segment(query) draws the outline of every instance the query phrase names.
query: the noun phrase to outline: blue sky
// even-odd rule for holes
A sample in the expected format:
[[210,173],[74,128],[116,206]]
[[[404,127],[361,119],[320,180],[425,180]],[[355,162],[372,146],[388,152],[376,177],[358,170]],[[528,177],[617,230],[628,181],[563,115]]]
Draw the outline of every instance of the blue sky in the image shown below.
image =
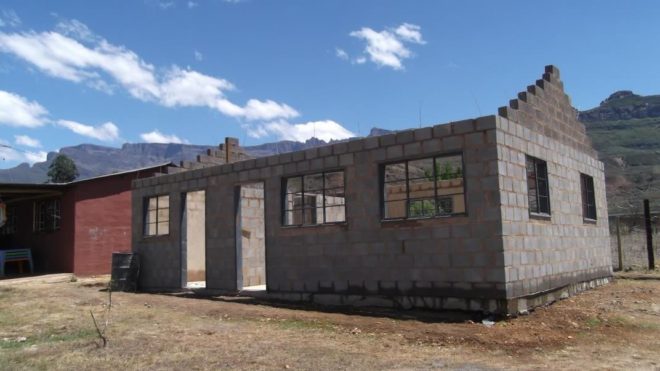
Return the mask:
[[118,146],[126,142],[184,142],[196,144],[219,144],[225,136],[238,137],[242,144],[250,145],[283,139],[303,140],[314,135],[326,139],[368,134],[370,127],[401,129],[420,126],[427,125],[497,113],[497,109],[540,77],[546,64],[559,66],[568,93],[577,109],[590,109],[616,90],[628,89],[640,94],[659,94],[660,1],[556,1],[551,3],[527,1],[319,1],[213,0],[73,1],[60,2],[4,0],[0,5],[0,169],[43,159],[48,151],[82,143]]

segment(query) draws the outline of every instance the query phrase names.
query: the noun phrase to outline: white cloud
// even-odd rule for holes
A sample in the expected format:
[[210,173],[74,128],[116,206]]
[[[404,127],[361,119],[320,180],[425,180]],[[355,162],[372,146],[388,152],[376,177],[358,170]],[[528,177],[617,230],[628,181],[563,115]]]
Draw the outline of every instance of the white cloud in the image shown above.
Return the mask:
[[[404,23],[394,29],[386,29],[379,32],[365,26],[359,30],[351,32],[350,36],[366,41],[364,52],[372,62],[378,65],[392,68],[396,70],[400,70],[404,69],[403,60],[410,58],[413,54],[404,43],[425,44],[425,42],[422,38],[421,27],[413,24]],[[354,63],[362,64],[367,61],[365,55],[354,59]]]
[[29,101],[25,98],[9,92],[0,90],[0,124],[5,124],[11,126],[32,128],[42,126],[47,120],[48,111],[38,103],[34,101]]
[[47,152],[44,151],[32,152],[29,151],[24,153],[24,155],[25,159],[28,163],[33,164],[37,162],[43,162],[47,160]]
[[171,8],[175,6],[175,5],[174,1],[160,1],[159,3],[158,1],[158,6],[162,9],[166,10]]
[[139,100],[153,102],[169,107],[181,106],[190,107],[209,107],[231,117],[249,120],[262,119],[291,118],[300,114],[288,105],[268,100],[249,99],[245,106],[238,105],[228,100],[224,93],[233,90],[233,85],[226,80],[206,75],[190,69],[182,69],[175,65],[169,68],[159,69],[141,59],[136,53],[122,46],[117,46],[94,34],[81,22],[73,20],[58,23],[58,32],[46,32],[0,33],[0,51],[12,54],[30,63],[48,75],[78,83],[83,83],[93,88],[109,93],[113,92],[113,83],[108,82],[108,77],[115,83],[124,88],[130,95]]
[[285,104],[280,104],[270,100],[262,101],[251,99],[248,101],[245,107],[240,107],[225,99],[222,99],[215,102],[215,108],[219,111],[226,115],[234,117],[242,117],[250,121],[259,120],[271,120],[279,118],[293,118],[298,116],[299,114],[295,109]]
[[182,139],[175,135],[168,135],[162,133],[156,129],[151,132],[145,133],[140,134],[141,139],[149,143],[165,143],[186,144],[190,143],[186,139]]
[[198,6],[198,3],[193,1],[188,1],[187,3],[187,7],[190,9],[194,8]]
[[103,40],[101,38],[90,30],[85,24],[75,19],[69,20],[65,20],[60,21],[55,27],[55,30],[59,33],[63,35],[69,36],[75,39],[83,41],[92,42],[99,42]]
[[27,162],[33,164],[36,162],[42,162],[46,160],[47,156],[47,152],[43,151],[31,152],[33,151],[20,151],[10,146],[9,143],[1,139],[0,140],[0,161],[8,161]]
[[102,141],[110,142],[119,139],[119,130],[117,126],[111,122],[107,122],[97,126],[86,125],[74,121],[66,120],[58,120],[56,124],[68,129],[77,134]]
[[407,23],[403,23],[403,24],[396,28],[394,31],[402,40],[419,44],[423,44],[427,43],[422,39],[421,31],[421,27],[417,25]]
[[285,104],[280,104],[271,100],[263,101],[252,99],[250,99],[242,110],[242,116],[249,120],[270,120],[278,118],[293,118],[298,116],[299,114],[295,109]]
[[182,70],[178,68],[174,68],[166,75],[166,80],[160,87],[161,94],[160,98],[161,104],[169,107],[180,106],[207,106],[212,107],[215,103],[223,94],[223,90],[230,90],[234,89],[233,85],[224,79],[220,79],[209,76],[190,70]]
[[326,141],[351,138],[356,135],[345,128],[340,124],[331,120],[314,121],[300,124],[292,124],[283,120],[279,120],[248,128],[248,135],[254,138],[261,138],[270,135],[274,135],[280,140],[290,140],[302,142],[313,137]]
[[17,145],[21,145],[34,148],[38,148],[42,147],[42,146],[39,140],[30,137],[26,135],[15,135],[14,138],[15,138],[15,142]]
[[342,49],[338,48],[336,48],[336,56],[341,59],[344,60],[348,60],[349,58],[349,57],[346,51]]
[[16,13],[12,10],[3,10],[1,14],[0,15],[0,27],[16,27],[20,26],[22,22],[21,20]]
[[200,52],[196,50],[194,52],[194,57],[196,61],[202,61],[203,59],[203,54]]

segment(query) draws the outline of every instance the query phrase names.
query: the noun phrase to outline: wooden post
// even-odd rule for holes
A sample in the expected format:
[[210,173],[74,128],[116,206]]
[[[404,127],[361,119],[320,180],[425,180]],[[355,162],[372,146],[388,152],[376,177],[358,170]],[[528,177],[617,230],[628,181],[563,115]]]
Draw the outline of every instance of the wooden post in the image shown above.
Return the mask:
[[649,270],[654,270],[655,268],[654,252],[653,247],[653,241],[651,221],[650,210],[650,203],[648,199],[644,199],[644,211],[647,247],[648,258]]
[[617,244],[617,248],[619,264],[618,269],[619,271],[623,271],[624,269],[623,253],[621,240],[620,223],[620,216],[616,216],[616,222]]

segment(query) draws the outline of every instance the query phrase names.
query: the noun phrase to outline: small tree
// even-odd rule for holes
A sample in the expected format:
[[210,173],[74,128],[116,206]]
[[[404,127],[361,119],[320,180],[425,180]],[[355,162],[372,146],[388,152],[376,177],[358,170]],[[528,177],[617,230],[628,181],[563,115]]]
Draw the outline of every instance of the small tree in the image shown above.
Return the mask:
[[65,183],[70,182],[76,179],[79,174],[76,166],[73,160],[64,154],[60,154],[54,160],[49,167],[48,175],[50,183]]

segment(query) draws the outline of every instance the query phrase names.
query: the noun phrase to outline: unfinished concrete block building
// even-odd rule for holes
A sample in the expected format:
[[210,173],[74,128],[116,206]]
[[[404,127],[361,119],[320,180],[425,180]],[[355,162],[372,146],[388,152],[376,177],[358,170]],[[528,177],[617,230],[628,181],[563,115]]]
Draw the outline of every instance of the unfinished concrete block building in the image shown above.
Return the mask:
[[[377,305],[486,311],[504,314],[515,313],[608,281],[612,274],[603,168],[565,92],[556,67],[547,66],[543,77],[494,115],[374,137],[356,139],[307,150],[235,162],[135,181],[133,192],[133,251],[141,255],[140,287],[145,290],[177,290],[199,279],[199,265],[195,269],[196,279],[186,273],[192,260],[202,259],[204,284],[207,289],[234,291],[265,283],[268,294],[279,299],[311,301],[326,304]],[[192,192],[204,192],[204,208],[189,209],[186,199]],[[190,213],[203,228],[191,239]],[[193,256],[192,249],[204,252]]]

